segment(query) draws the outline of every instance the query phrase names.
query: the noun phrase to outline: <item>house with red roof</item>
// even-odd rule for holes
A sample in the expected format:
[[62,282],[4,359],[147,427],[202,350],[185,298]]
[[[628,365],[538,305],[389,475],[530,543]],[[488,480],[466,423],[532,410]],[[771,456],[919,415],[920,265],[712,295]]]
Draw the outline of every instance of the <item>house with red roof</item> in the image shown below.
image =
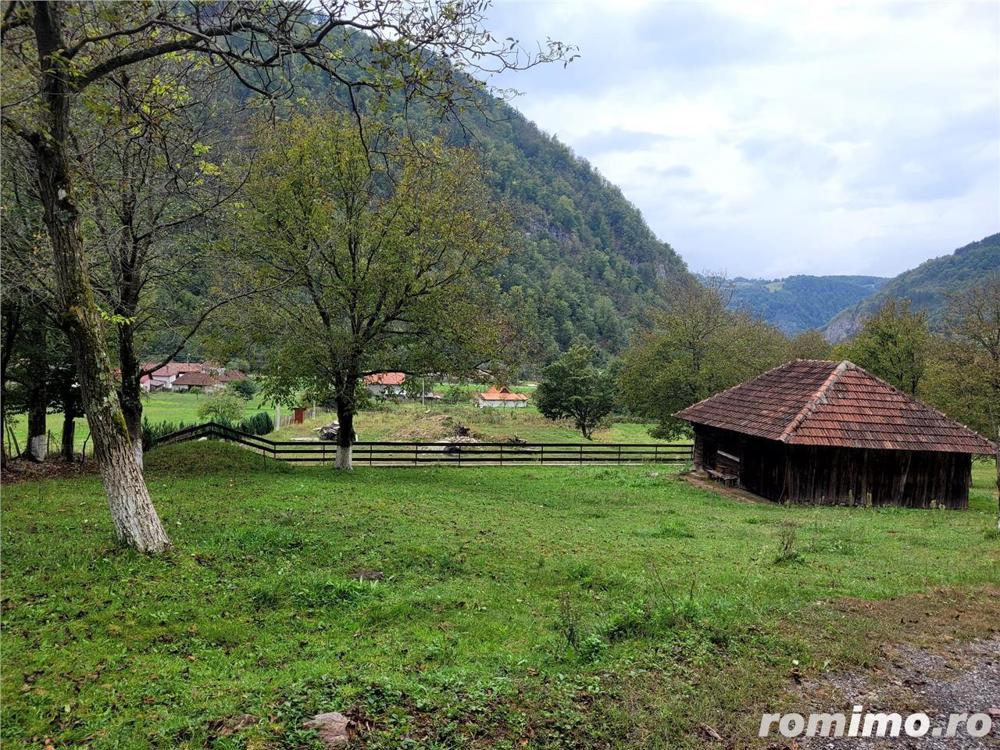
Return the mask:
[[775,368],[754,379],[714,395],[675,414],[694,427],[694,468],[769,499],[781,502],[845,505],[968,508],[972,456],[992,454],[997,448],[989,440],[848,361],[795,360]]
[[365,387],[371,395],[381,398],[400,397],[404,396],[404,386],[406,379],[405,373],[399,372],[380,372],[365,376],[363,380]]
[[478,393],[476,402],[478,407],[483,408],[521,408],[526,407],[529,400],[528,396],[524,394],[511,392],[506,386],[497,388],[495,386],[482,393]]

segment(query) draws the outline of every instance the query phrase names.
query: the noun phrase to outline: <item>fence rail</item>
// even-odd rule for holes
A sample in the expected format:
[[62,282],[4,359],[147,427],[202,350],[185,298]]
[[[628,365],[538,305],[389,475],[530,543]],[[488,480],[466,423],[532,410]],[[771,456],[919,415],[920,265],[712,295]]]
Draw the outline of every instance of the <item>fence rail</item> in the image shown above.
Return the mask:
[[[356,442],[353,447],[353,464],[364,466],[411,466],[429,464],[442,464],[459,466],[547,464],[552,465],[590,464],[687,463],[692,459],[692,446],[685,444],[628,443],[521,443],[499,442],[459,443],[383,442]],[[154,442],[156,446],[202,439],[216,439],[234,443],[276,460],[291,462],[324,463],[335,460],[337,447],[334,442],[275,441],[215,423],[205,423],[161,436]]]

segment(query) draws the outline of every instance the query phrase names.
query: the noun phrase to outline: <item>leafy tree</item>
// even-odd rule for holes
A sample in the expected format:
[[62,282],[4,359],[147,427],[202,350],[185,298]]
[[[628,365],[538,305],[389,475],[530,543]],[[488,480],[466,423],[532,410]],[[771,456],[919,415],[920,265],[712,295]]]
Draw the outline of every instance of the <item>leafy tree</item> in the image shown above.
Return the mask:
[[252,379],[244,378],[246,379],[230,381],[226,387],[228,391],[245,400],[248,400],[254,397],[258,391],[258,386]]
[[711,280],[704,286],[689,281],[676,283],[665,290],[666,308],[651,311],[652,328],[638,335],[623,357],[621,388],[625,405],[635,414],[658,422],[657,435],[670,436],[686,431],[686,423],[673,417],[674,413],[691,404],[755,376],[788,359],[787,341],[780,331],[744,313],[728,311],[730,290],[724,280]]
[[198,416],[203,419],[228,424],[236,423],[241,419],[246,407],[246,401],[236,394],[227,390],[222,390],[206,396],[198,408]]
[[611,413],[615,404],[616,379],[612,373],[593,366],[597,352],[594,347],[575,345],[555,362],[544,369],[542,379],[535,394],[535,402],[540,412],[549,419],[572,419],[576,427],[586,439],[591,440],[594,429],[604,422]]
[[827,360],[832,356],[833,347],[818,330],[809,330],[798,334],[789,341],[789,356],[793,359]]
[[890,298],[871,316],[866,320],[862,329],[854,339],[838,349],[844,357],[910,395],[916,395],[925,372],[930,338],[927,325],[926,312],[912,312],[909,301]]
[[233,323],[251,349],[267,352],[263,383],[270,396],[291,401],[302,389],[320,396],[332,392],[340,425],[336,466],[351,469],[352,423],[359,404],[359,379],[374,372],[472,372],[496,354],[502,329],[491,317],[488,270],[503,254],[504,216],[484,183],[482,169],[471,153],[429,141],[414,144],[387,131],[380,133],[382,158],[371,160],[355,124],[344,118],[329,114],[310,118],[298,117],[259,134],[257,166],[234,224],[240,226],[246,282],[270,288],[243,307]]
[[[399,93],[409,102],[423,102],[440,114],[455,113],[466,92],[477,85],[468,73],[491,68],[495,73],[565,56],[565,48],[554,42],[545,53],[527,57],[514,45],[499,43],[483,29],[483,4],[476,0],[411,5],[390,0],[375,0],[360,7],[346,1],[263,3],[88,2],[72,3],[11,1],[4,6],[1,29],[4,61],[2,122],[4,136],[17,136],[30,151],[52,254],[58,311],[69,338],[82,388],[84,404],[117,536],[121,541],[143,552],[161,552],[171,544],[151,502],[120,404],[104,334],[105,311],[100,310],[87,269],[92,249],[81,228],[81,183],[73,168],[72,145],[80,130],[88,89],[146,62],[170,56],[185,58],[191,72],[205,67],[237,77],[243,85],[269,99],[284,93],[285,79],[270,74],[284,70],[290,58],[299,58],[337,80],[345,90],[342,100],[359,113],[358,97],[364,95],[374,107],[379,99]],[[367,44],[350,44],[350,32],[363,32]]]
[[995,274],[979,284],[960,294],[951,296],[945,317],[945,334],[934,339],[931,346],[926,377],[922,386],[923,395],[930,403],[993,440],[1000,438],[1000,275]]

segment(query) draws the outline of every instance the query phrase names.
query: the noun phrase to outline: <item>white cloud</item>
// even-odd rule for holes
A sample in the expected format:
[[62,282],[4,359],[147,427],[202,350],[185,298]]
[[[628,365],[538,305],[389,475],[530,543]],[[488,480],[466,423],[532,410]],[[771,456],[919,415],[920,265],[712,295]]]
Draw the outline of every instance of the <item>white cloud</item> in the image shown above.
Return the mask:
[[673,244],[694,270],[711,269],[742,275],[769,276],[796,273],[895,273],[1000,229],[1000,4],[990,3],[685,2],[605,4],[594,1],[527,3],[499,0],[492,13],[493,30],[528,41],[548,36],[579,44],[582,58],[564,70],[553,65],[504,80],[525,92],[513,104],[588,159],[635,203],[661,238]]

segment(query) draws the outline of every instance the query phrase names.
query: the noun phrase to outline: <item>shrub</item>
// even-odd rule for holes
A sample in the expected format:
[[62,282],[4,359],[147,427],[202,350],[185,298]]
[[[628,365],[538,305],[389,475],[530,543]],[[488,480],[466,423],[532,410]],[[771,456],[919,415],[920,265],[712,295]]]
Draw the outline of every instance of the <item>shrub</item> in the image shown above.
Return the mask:
[[166,421],[152,423],[144,417],[142,425],[142,443],[144,451],[148,450],[154,446],[157,440],[166,435],[184,428],[185,423],[174,423]]
[[242,380],[230,381],[227,385],[227,390],[239,397],[243,399],[248,400],[252,398],[256,395],[258,388],[255,382],[248,378]]
[[209,395],[199,406],[198,411],[199,417],[208,420],[230,425],[238,421],[242,416],[246,406],[245,400],[231,392],[223,391]]
[[274,430],[274,424],[271,415],[267,412],[259,412],[241,421],[236,427],[237,430],[256,435],[265,435]]
[[791,522],[786,522],[781,524],[778,535],[779,541],[779,550],[774,560],[775,564],[796,563],[803,562],[805,557],[796,549],[797,533],[797,525]]

